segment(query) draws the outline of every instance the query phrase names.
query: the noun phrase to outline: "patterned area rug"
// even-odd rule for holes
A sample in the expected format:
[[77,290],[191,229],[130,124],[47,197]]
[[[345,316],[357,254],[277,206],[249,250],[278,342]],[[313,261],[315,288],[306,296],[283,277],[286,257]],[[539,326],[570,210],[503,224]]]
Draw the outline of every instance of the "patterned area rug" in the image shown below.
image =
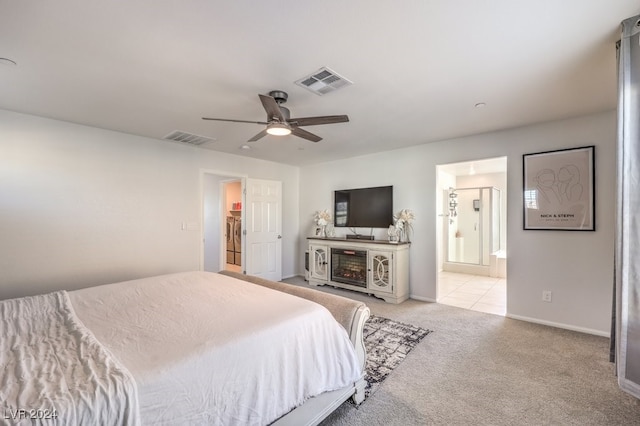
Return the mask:
[[367,355],[365,370],[365,376],[367,383],[365,390],[365,399],[375,392],[388,375],[401,363],[409,352],[426,336],[433,331],[410,325],[401,323],[385,318],[372,315],[364,325],[364,338]]

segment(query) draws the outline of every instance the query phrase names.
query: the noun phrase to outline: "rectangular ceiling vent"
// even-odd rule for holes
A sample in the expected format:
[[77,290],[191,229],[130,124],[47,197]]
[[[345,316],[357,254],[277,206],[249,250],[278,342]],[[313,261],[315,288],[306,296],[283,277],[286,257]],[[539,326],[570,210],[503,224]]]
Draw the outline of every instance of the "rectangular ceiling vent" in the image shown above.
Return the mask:
[[164,139],[187,144],[199,146],[209,142],[215,142],[215,138],[206,137],[185,132],[176,130],[165,136]]
[[323,95],[352,84],[352,82],[326,67],[323,67],[315,72],[296,81],[295,82],[296,84],[309,90],[319,95]]

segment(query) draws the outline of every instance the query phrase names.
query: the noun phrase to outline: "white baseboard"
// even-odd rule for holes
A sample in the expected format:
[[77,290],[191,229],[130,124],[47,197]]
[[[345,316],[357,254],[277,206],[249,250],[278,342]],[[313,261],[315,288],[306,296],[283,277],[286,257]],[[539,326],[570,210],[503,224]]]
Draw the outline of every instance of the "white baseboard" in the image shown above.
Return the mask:
[[409,297],[411,299],[419,300],[419,301],[435,303],[436,301],[436,300],[429,298],[421,296],[414,295],[410,294]]
[[574,326],[566,324],[542,320],[523,316],[515,315],[507,313],[505,317],[509,318],[534,323],[545,325],[553,327],[565,329],[599,336],[604,337],[610,338],[610,332],[604,332],[604,331],[587,328]]
[[294,274],[283,276],[282,279],[285,279],[297,277],[304,277],[304,275],[296,274],[294,272]]

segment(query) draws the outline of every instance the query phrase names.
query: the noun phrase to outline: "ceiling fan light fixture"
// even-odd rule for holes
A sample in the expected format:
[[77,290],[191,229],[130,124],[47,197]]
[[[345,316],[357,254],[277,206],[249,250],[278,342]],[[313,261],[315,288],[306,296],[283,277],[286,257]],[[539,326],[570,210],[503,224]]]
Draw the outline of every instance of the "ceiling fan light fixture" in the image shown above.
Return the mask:
[[291,134],[291,128],[287,125],[283,123],[272,123],[267,126],[266,132],[271,135],[278,136],[283,136]]
[[230,119],[202,117],[206,120],[258,124],[266,126],[265,128],[248,140],[248,142],[254,142],[268,135],[282,136],[291,135],[314,142],[318,142],[323,139],[319,136],[314,134],[301,128],[303,126],[313,126],[349,122],[348,115],[340,115],[320,116],[291,118],[289,110],[281,105],[287,100],[287,93],[279,90],[275,90],[266,95],[258,95],[264,109],[267,114],[267,122]]

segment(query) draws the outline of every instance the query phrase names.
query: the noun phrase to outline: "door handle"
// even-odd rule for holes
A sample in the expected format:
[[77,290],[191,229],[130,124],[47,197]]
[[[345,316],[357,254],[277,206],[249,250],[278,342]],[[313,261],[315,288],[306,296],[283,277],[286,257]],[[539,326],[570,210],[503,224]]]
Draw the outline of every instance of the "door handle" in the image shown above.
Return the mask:
[[282,236],[280,235],[277,236],[278,239],[282,239]]

